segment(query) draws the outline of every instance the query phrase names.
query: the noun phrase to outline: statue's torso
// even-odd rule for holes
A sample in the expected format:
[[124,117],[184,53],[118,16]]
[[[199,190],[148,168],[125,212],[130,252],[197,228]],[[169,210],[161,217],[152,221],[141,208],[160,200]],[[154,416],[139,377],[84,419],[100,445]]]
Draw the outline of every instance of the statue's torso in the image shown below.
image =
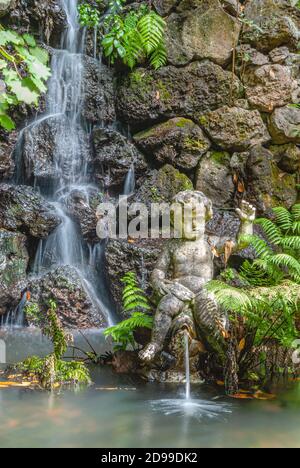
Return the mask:
[[194,292],[198,292],[203,286],[205,284],[213,278],[213,255],[210,247],[206,240],[201,240],[194,241],[185,241],[177,243],[176,248],[172,248],[171,258],[173,270],[173,279],[179,282]]

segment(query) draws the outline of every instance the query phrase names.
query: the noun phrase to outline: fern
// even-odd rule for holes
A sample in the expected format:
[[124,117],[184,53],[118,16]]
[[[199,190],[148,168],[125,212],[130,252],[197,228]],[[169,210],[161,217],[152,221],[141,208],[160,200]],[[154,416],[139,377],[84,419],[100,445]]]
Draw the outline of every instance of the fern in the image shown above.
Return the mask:
[[122,296],[123,302],[123,312],[130,313],[131,317],[123,321],[116,325],[105,330],[104,334],[106,337],[111,336],[116,345],[115,346],[115,350],[121,349],[125,350],[130,344],[133,348],[135,346],[134,331],[139,327],[151,329],[153,324],[153,318],[145,313],[146,312],[151,309],[148,300],[143,291],[139,286],[135,272],[127,272],[120,281],[124,284],[124,287]]
[[284,231],[285,232],[290,230],[292,225],[293,220],[293,216],[292,215],[286,208],[282,207],[277,207],[272,209],[275,215],[275,220],[280,229]]
[[164,19],[154,12],[152,11],[141,18],[137,24],[137,28],[140,34],[141,40],[144,48],[148,56],[152,53],[156,51],[158,47],[162,44],[164,36],[165,23]]
[[273,222],[268,219],[264,218],[260,218],[255,221],[255,224],[260,225],[262,229],[267,237],[270,243],[277,245],[280,244],[282,234],[280,230]]

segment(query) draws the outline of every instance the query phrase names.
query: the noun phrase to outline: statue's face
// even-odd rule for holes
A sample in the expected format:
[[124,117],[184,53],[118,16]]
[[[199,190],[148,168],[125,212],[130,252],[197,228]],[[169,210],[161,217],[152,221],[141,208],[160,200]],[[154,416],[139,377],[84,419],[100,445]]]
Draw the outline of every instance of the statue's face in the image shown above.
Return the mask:
[[180,215],[180,231],[183,239],[190,240],[196,240],[204,237],[206,222],[213,217],[212,204],[201,192],[191,191],[187,191],[181,192],[174,198],[175,202],[181,206]]

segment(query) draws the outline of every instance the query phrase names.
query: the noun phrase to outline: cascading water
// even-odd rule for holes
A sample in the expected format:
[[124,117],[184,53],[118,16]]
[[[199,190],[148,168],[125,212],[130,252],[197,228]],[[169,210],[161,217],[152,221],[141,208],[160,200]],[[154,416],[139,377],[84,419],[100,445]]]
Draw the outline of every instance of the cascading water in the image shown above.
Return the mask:
[[[102,257],[96,255],[102,247],[92,250],[83,241],[80,230],[68,213],[66,202],[73,190],[78,190],[88,196],[89,189],[95,188],[89,179],[88,171],[89,139],[89,126],[82,116],[82,81],[84,68],[83,61],[83,56],[85,41],[85,30],[81,29],[78,21],[77,0],[60,0],[67,19],[67,27],[62,35],[61,49],[54,52],[51,65],[52,75],[49,82],[46,103],[46,114],[25,129],[26,137],[30,139],[31,147],[35,148],[35,139],[40,138],[39,125],[46,121],[51,131],[53,138],[51,159],[54,167],[53,183],[46,184],[36,179],[34,183],[35,188],[43,193],[52,204],[54,210],[61,220],[61,224],[46,240],[42,240],[38,248],[32,271],[33,275],[37,276],[61,266],[70,266],[75,268],[79,274],[84,288],[97,310],[105,316],[109,325],[113,323],[112,316],[109,310],[108,301],[105,297],[106,291],[99,284],[102,275],[90,264]],[[22,133],[20,141],[24,138]]]
[[186,400],[189,400],[191,396],[190,387],[190,363],[189,358],[190,360],[189,353],[189,338],[187,333],[186,332],[184,336],[185,346],[185,365],[186,377],[186,381],[185,394]]

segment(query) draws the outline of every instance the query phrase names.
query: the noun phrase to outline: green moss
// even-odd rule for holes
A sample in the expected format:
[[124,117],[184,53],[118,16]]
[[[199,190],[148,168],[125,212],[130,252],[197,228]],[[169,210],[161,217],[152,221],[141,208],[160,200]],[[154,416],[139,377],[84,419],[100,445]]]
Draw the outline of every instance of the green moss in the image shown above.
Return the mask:
[[207,144],[205,141],[198,139],[194,139],[190,137],[186,137],[184,140],[184,148],[190,150],[203,150],[207,148]]
[[199,124],[202,125],[207,125],[208,123],[208,121],[206,117],[205,116],[201,116],[200,118],[199,116]]
[[192,123],[194,123],[190,120],[185,118],[178,118],[176,122],[176,126],[180,128],[183,128],[191,124]]
[[230,156],[228,153],[220,151],[221,152],[216,151],[212,151],[210,154],[210,157],[216,164],[221,165],[225,165],[229,162],[230,158]]

